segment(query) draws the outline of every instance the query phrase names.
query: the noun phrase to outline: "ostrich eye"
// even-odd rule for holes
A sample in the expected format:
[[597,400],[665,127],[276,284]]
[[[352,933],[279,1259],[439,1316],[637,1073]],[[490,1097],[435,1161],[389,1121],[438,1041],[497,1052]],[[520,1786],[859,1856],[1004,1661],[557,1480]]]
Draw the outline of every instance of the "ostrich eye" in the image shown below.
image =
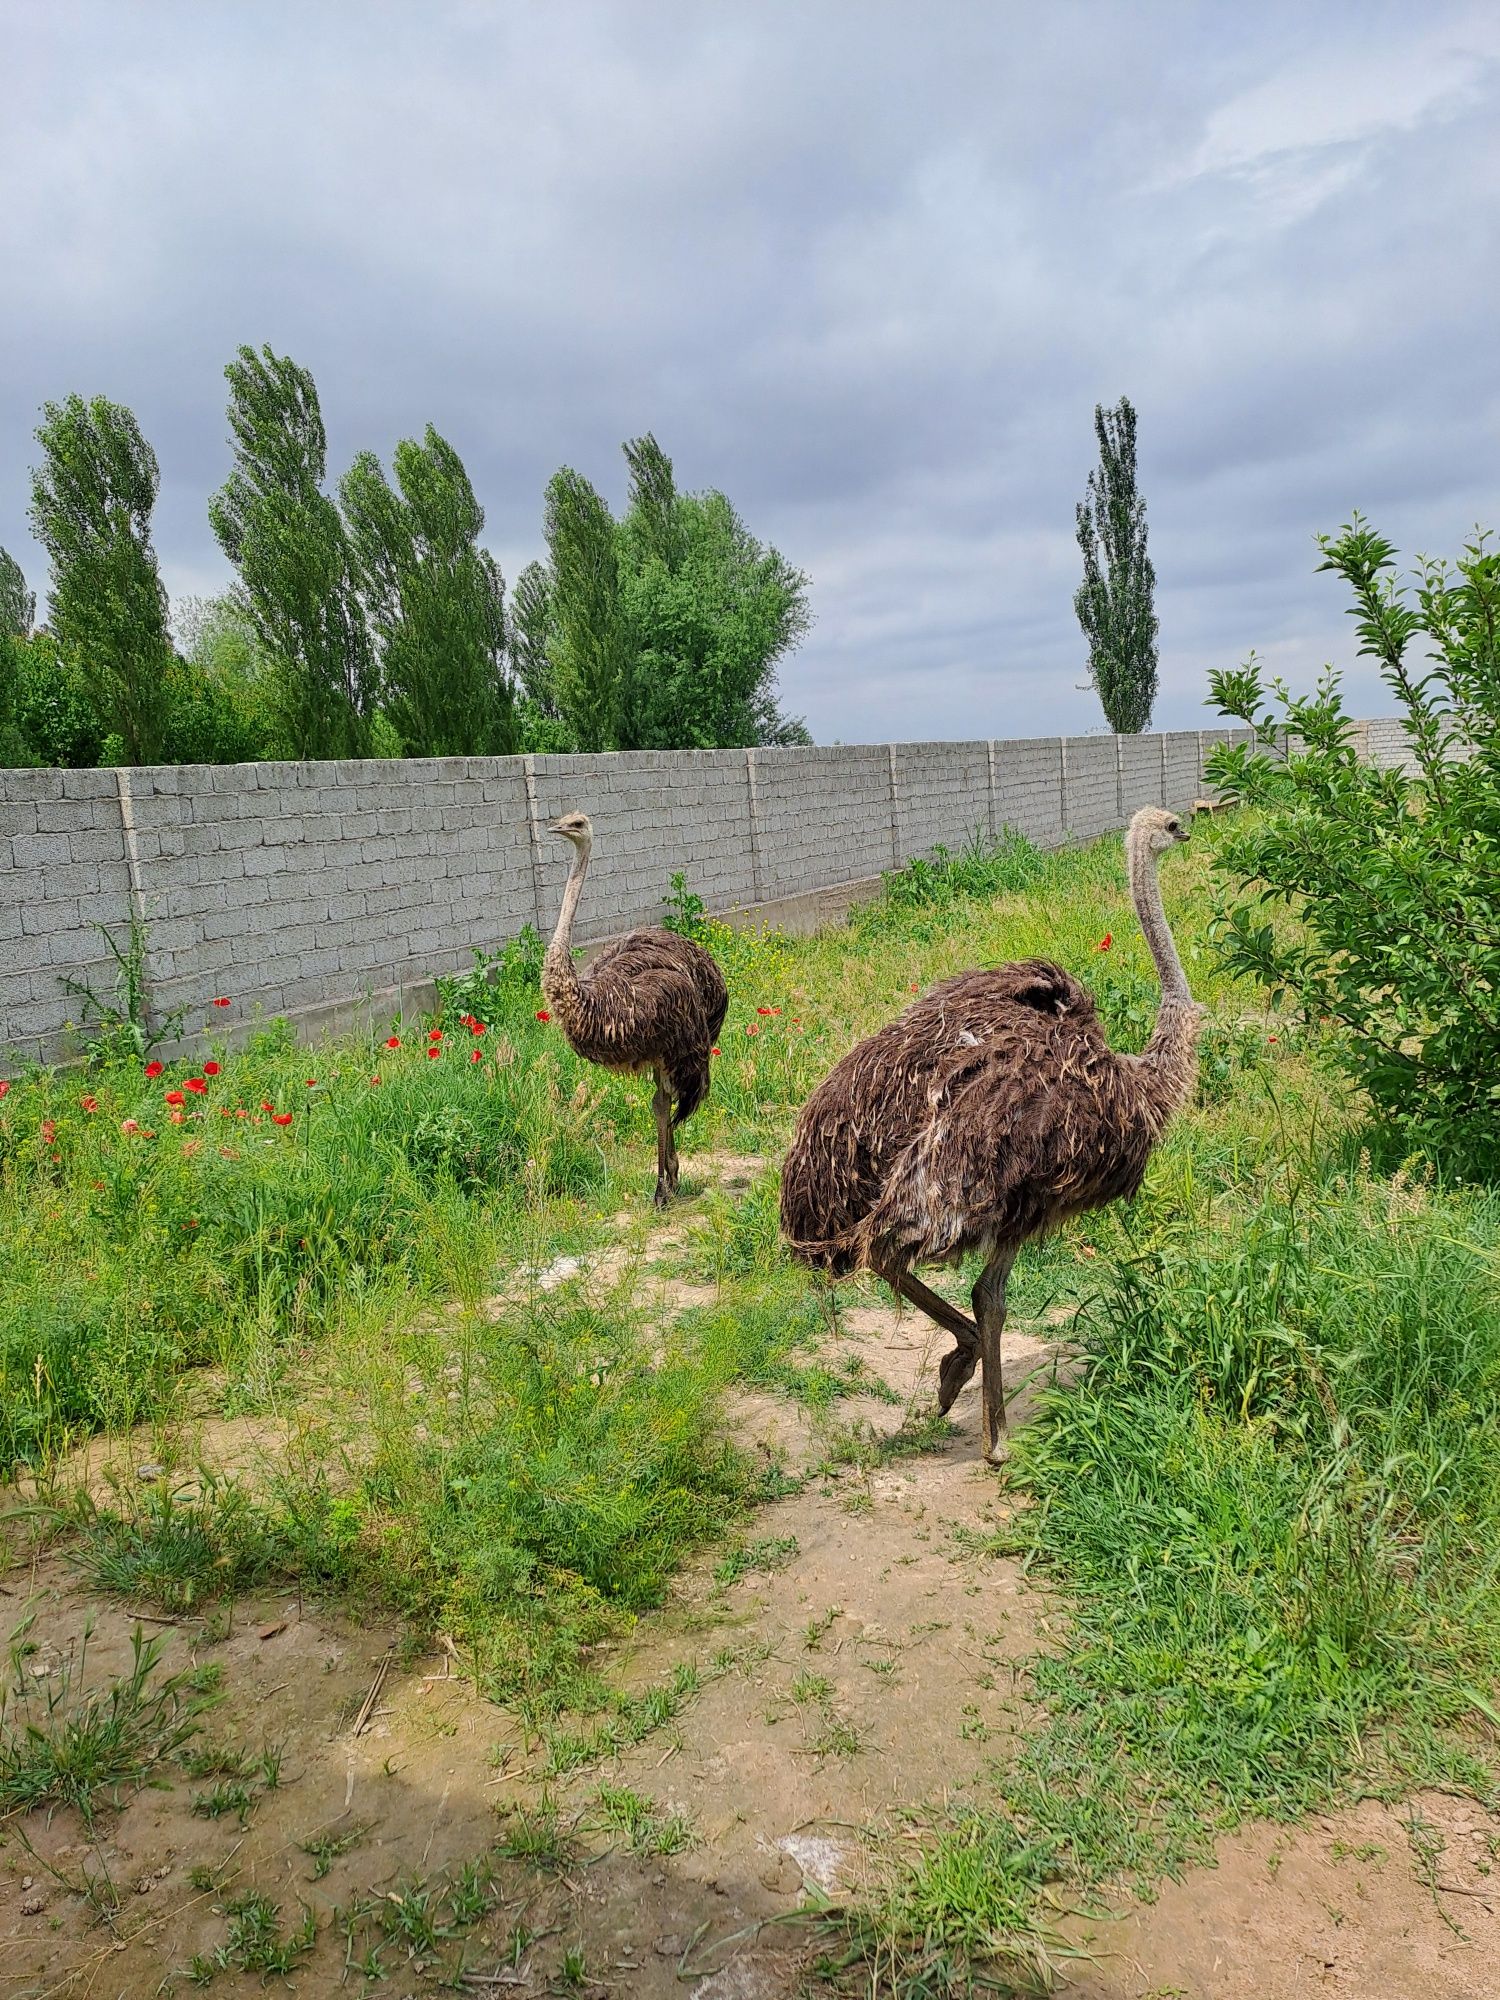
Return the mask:
[[1180,831],[1180,822],[1176,819],[1172,819],[1167,822],[1167,830],[1171,833],[1176,833]]

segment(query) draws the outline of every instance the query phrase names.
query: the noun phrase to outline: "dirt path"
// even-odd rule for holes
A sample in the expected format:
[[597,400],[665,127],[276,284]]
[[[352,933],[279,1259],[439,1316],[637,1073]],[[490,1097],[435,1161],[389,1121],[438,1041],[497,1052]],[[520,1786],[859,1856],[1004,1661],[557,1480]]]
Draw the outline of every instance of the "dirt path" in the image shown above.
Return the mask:
[[[279,1982],[295,1993],[425,1994],[462,1950],[471,1993],[607,1992],[650,2000],[781,2000],[805,1989],[809,1929],[785,1922],[813,1894],[838,1899],[937,1815],[984,1788],[1031,1715],[1014,1667],[1048,1641],[1048,1605],[1010,1562],[966,1554],[953,1529],[993,1530],[1006,1503],[978,1459],[978,1399],[971,1386],[956,1406],[954,1435],[927,1453],[829,1465],[830,1436],[786,1398],[746,1397],[735,1412],[744,1443],[780,1454],[801,1485],[755,1515],[741,1553],[699,1565],[612,1665],[627,1687],[644,1689],[691,1665],[702,1689],[620,1755],[547,1779],[542,1750],[453,1674],[446,1653],[401,1660],[394,1630],[364,1629],[286,1596],[240,1602],[230,1635],[210,1644],[199,1623],[154,1624],[168,1668],[217,1665],[225,1698],[207,1726],[214,1741],[281,1752],[277,1785],[251,1780],[243,1811],[203,1817],[213,1776],[144,1790],[101,1819],[92,1843],[73,1812],[0,1826],[0,1996],[140,1996],[187,1989],[190,1960],[226,1947],[233,1901],[257,1894],[277,1906],[282,1937],[314,1911],[318,1934]],[[1069,1991],[1081,2000],[1267,2000],[1329,1992],[1361,2000],[1500,1994],[1500,1929],[1488,1885],[1500,1824],[1457,1800],[1417,1801],[1434,1888],[1422,1880],[1404,1814],[1373,1806],[1287,1835],[1257,1828],[1222,1843],[1218,1870],[1199,1870],[1120,1922],[1078,1923]],[[93,1660],[102,1673],[128,1666],[131,1616],[116,1603],[89,1600],[56,1560],[5,1580],[8,1622],[34,1608],[43,1681],[94,1620]],[[915,1316],[857,1305],[843,1330],[897,1393],[925,1411],[941,1338]],[[519,1854],[497,1861],[490,1909],[445,1910],[450,1939],[427,1937],[443,1883],[499,1841],[551,1850],[540,1867]],[[873,1399],[839,1405],[837,1418],[888,1436],[903,1410]],[[1044,1341],[1022,1332],[1006,1340],[1010,1383],[1050,1363]],[[261,1973],[223,1970],[211,1992],[260,1991]],[[1024,1423],[1031,1396],[1021,1388],[1012,1413]]]

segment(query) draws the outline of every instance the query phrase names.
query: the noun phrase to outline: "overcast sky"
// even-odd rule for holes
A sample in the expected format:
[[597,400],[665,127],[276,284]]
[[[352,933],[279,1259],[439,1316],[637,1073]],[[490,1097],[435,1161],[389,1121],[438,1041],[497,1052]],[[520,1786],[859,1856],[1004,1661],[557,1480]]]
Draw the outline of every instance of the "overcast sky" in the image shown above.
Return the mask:
[[[33,432],[43,399],[103,393],[134,408],[162,466],[155,543],[173,596],[227,583],[205,503],[228,469],[222,366],[240,342],[268,342],[313,369],[329,434],[331,473],[434,422],[465,457],[507,579],[539,549],[542,486],[564,461],[621,501],[624,438],[653,429],[687,487],[722,487],[755,532],[811,574],[815,629],[783,673],[783,700],[823,741],[1048,733],[1100,725],[1071,603],[1079,568],[1072,514],[1094,456],[1093,406],[1128,394],[1136,404],[1162,629],[1161,727],[1202,724],[1206,670],[1257,650],[1296,682],[1353,653],[1339,585],[1315,574],[1314,537],[1359,508],[1406,550],[1451,554],[1477,521],[1499,525],[1500,6],[1337,4],[874,4],[874,0],[722,5],[227,0],[0,0],[0,535],[43,594],[45,568],[25,526]],[[1361,671],[1351,689],[1363,713],[1388,706]]]

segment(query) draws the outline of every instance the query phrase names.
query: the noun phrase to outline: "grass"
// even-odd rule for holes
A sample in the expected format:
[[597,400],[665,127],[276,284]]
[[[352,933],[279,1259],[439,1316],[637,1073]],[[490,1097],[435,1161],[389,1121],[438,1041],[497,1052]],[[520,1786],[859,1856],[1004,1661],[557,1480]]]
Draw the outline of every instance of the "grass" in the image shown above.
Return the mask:
[[27,1617],[11,1636],[8,1680],[0,1689],[0,1815],[42,1807],[74,1806],[89,1825],[102,1805],[114,1803],[125,1789],[143,1784],[161,1760],[182,1749],[198,1732],[208,1701],[189,1674],[163,1674],[160,1669],[164,1638],[146,1639],[138,1625],[132,1636],[130,1669],[90,1679],[91,1630],[86,1628],[77,1649],[51,1666],[42,1660],[31,1633],[35,1617]]
[[[797,941],[695,920],[725,965],[732,996],[709,1102],[685,1134],[684,1179],[709,1148],[762,1162],[737,1195],[708,1183],[685,1210],[679,1273],[714,1295],[662,1318],[638,1280],[651,1170],[647,1093],[576,1062],[539,1011],[530,946],[447,987],[441,1020],[299,1050],[274,1026],[234,1053],[212,1042],[152,1081],[135,1059],[20,1081],[0,1106],[0,1455],[46,1474],[88,1430],[171,1429],[190,1397],[281,1420],[291,1442],[243,1478],[164,1476],[73,1514],[72,1556],[92,1587],[181,1612],[280,1577],[399,1609],[416,1630],[450,1633],[482,1687],[516,1704],[557,1776],[640,1741],[698,1693],[697,1669],[627,1696],[610,1684],[608,1654],[694,1552],[715,1544],[721,1584],[795,1552],[739,1526],[757,1499],[795,1488],[731,1441],[724,1399],[743,1389],[794,1398],[816,1416],[827,1468],[864,1470],[943,1445],[947,1424],[920,1413],[892,1433],[840,1415],[849,1397],[883,1392],[845,1321],[868,1287],[830,1288],[790,1264],[778,1246],[775,1164],[800,1104],[839,1053],[937,979],[973,965],[1046,954],[1088,980],[1117,1046],[1142,1046],[1156,993],[1113,840],[1045,857],[1009,837],[905,870],[849,924]],[[1163,1141],[1138,1201],[1082,1220],[1018,1261],[1009,1302],[1018,1325],[1068,1319],[1083,1349],[1081,1378],[1043,1391],[1006,1475],[1020,1505],[970,1552],[1013,1552],[1052,1582],[1069,1625],[1059,1649],[1030,1665],[1043,1716],[973,1805],[935,1816],[828,1949],[842,1979],[895,1995],[961,1992],[983,1962],[1022,1987],[1046,1970],[1049,1896],[1176,1869],[1250,1812],[1290,1817],[1360,1787],[1391,1792],[1434,1777],[1489,1797],[1500,1657],[1494,1582],[1500,1547],[1500,1197],[1370,1165],[1359,1119],[1314,1030],[1272,1014],[1219,969],[1209,944],[1212,825],[1164,867],[1164,892],[1195,993],[1209,1005],[1196,1100]],[[556,1866],[568,1845],[553,1807],[509,1822],[502,1852]],[[800,1702],[819,1755],[854,1755],[859,1739],[827,1697]],[[90,1798],[140,1773],[147,1753],[120,1750],[81,1783]],[[548,1289],[516,1275],[601,1251],[626,1253]],[[68,1795],[33,1750],[39,1802]],[[358,1950],[390,1955],[392,1937],[365,1924]],[[170,1702],[140,1740],[171,1736]],[[971,1269],[938,1280],[961,1298]]]

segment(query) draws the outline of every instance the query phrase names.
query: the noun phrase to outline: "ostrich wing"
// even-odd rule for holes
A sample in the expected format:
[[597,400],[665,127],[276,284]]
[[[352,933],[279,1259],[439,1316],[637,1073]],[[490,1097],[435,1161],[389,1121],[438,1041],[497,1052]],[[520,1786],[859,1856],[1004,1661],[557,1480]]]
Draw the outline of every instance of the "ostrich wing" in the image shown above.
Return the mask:
[[666,930],[643,928],[604,948],[579,977],[580,1017],[572,1043],[578,1055],[610,1068],[635,1069],[664,1065],[677,1103],[675,1122],[681,1122],[702,1100],[708,1088],[709,1051],[727,1010],[727,988],[712,956],[688,940]]
[[1100,1154],[1100,1097],[1113,1103],[1126,1082],[1098,1024],[1092,997],[1069,974],[1044,960],[967,973],[941,984],[842,1059],[806,1105],[783,1170],[782,1222],[792,1248],[806,1260],[841,1274],[865,1263],[911,1263],[954,1256],[970,1244],[1004,1234],[1028,1235],[1054,1217],[1087,1206]]

